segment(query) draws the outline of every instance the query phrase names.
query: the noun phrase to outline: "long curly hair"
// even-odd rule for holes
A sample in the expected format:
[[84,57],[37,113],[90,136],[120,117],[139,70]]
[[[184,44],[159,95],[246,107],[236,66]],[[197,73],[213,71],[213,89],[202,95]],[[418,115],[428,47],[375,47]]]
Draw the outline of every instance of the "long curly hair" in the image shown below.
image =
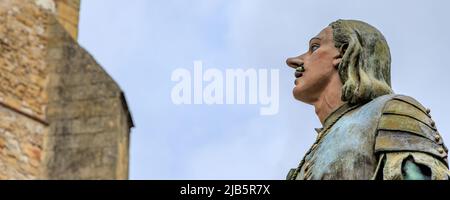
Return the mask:
[[390,75],[391,69],[391,57],[389,47],[382,33],[374,27],[364,22],[355,20],[338,20],[330,24],[333,30],[333,34],[335,45],[340,51],[342,56],[342,60],[338,67],[340,79],[343,83],[342,94],[342,100],[354,104],[364,103],[380,96],[393,93],[391,86],[391,79]]

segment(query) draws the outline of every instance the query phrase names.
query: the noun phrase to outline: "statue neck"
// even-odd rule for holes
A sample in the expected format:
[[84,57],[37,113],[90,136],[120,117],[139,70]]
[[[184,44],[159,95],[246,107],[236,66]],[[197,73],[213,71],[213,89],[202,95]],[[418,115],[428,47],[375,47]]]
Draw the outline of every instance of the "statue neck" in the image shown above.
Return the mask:
[[317,115],[322,125],[323,125],[327,117],[335,110],[341,106],[346,102],[341,101],[342,91],[342,83],[340,80],[339,76],[334,76],[330,83],[326,86],[324,90],[316,101],[312,103],[315,108],[316,115]]

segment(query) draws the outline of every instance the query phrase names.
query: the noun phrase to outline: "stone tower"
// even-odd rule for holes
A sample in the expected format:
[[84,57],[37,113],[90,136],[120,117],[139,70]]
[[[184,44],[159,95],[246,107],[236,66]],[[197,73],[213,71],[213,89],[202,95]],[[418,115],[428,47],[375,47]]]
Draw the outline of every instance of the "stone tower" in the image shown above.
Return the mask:
[[77,42],[80,0],[0,0],[0,175],[0,179],[128,179],[129,138],[133,123],[124,94],[117,84]]

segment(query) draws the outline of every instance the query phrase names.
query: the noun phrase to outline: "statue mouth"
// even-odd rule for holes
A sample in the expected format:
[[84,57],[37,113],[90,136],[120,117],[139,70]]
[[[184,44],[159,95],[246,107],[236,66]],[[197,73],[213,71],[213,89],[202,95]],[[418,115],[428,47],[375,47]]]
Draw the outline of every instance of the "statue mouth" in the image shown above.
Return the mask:
[[303,72],[296,71],[294,75],[295,77],[294,85],[295,84],[296,86],[299,80],[299,78],[303,76]]
[[296,78],[299,78],[303,76],[303,72],[296,71],[294,75]]
[[296,68],[294,75],[296,79],[294,83],[296,84],[294,85],[297,85],[298,79],[303,76],[304,71],[305,73],[305,69],[303,65],[302,63],[302,65]]
[[294,75],[296,78],[299,78],[303,76],[303,72],[305,72],[305,66],[304,68],[303,64],[301,65],[300,66],[296,68]]

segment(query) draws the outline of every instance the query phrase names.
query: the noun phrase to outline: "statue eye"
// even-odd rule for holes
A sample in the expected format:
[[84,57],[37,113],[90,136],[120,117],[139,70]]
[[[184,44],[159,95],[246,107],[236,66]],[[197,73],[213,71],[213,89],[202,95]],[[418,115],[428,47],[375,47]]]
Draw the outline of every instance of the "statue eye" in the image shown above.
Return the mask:
[[310,51],[312,52],[316,51],[320,46],[317,44],[313,44],[312,46],[311,44]]

